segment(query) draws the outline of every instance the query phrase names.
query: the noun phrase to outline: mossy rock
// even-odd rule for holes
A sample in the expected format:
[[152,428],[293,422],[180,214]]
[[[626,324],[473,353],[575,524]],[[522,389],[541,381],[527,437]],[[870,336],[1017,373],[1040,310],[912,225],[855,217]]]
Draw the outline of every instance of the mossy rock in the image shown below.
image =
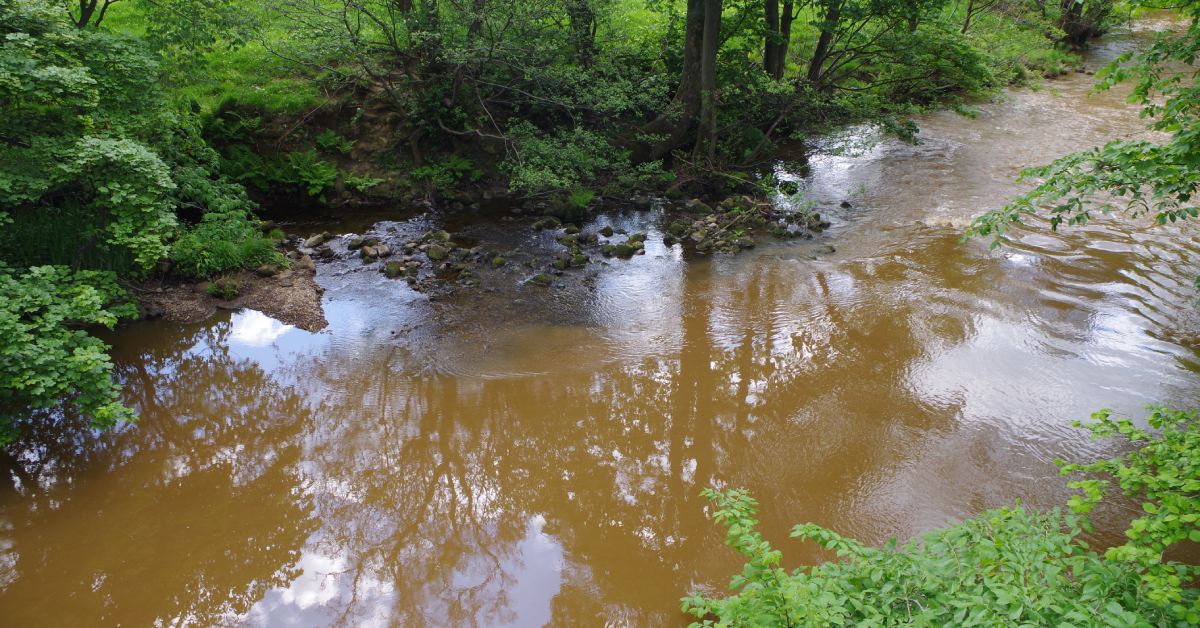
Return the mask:
[[546,286],[550,286],[553,280],[551,276],[545,273],[539,273],[531,278],[529,281],[535,285]]
[[620,243],[618,244],[612,245],[611,254],[616,257],[624,259],[630,259],[640,248],[624,243]]
[[211,296],[215,298],[227,301],[235,299],[240,293],[241,286],[239,282],[235,280],[227,278],[221,278],[209,284],[206,288],[206,292]]
[[558,218],[551,216],[546,216],[533,223],[532,227],[536,230],[550,230],[557,229],[561,226],[561,222]]
[[389,278],[395,279],[403,275],[406,271],[405,265],[397,261],[390,261],[385,264],[382,269],[383,274]]
[[432,245],[426,250],[426,254],[431,261],[438,262],[445,260],[449,256],[450,250],[440,245]]
[[567,224],[564,229],[564,233],[568,235],[574,235],[579,233],[580,231],[579,227],[573,224]]
[[500,268],[506,265],[508,261],[503,257],[497,256],[492,259],[491,264],[492,268]]

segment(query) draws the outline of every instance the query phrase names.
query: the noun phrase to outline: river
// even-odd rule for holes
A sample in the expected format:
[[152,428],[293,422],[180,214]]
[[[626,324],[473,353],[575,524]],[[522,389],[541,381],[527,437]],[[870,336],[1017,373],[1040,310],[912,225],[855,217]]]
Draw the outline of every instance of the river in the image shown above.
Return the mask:
[[[19,453],[0,496],[0,623],[8,625],[681,625],[678,598],[696,589],[720,593],[740,564],[709,520],[699,491],[705,486],[746,487],[762,502],[762,529],[793,567],[829,557],[786,536],[793,523],[812,521],[874,544],[901,539],[1017,499],[1037,508],[1062,505],[1070,493],[1052,460],[1083,460],[1112,451],[1071,424],[1104,406],[1137,416],[1148,402],[1194,404],[1200,393],[1200,323],[1192,286],[1200,240],[1196,230],[1109,219],[1054,234],[1036,221],[1006,249],[959,238],[970,218],[1021,191],[1016,172],[1075,149],[1147,132],[1121,91],[1090,94],[1094,77],[1079,72],[980,106],[974,118],[943,112],[920,117],[921,145],[886,140],[859,153],[817,156],[800,184],[834,224],[814,241],[767,243],[739,256],[695,256],[661,243],[661,211],[603,213],[591,225],[649,231],[646,255],[568,272],[555,288],[532,285],[520,254],[548,246],[550,236],[528,229],[529,218],[456,227],[515,258],[480,287],[433,300],[352,261],[320,266],[329,328],[310,334],[252,311],[224,312],[200,326],[144,321],[112,336],[119,377],[142,421],[100,434],[49,421]],[[438,215],[403,215],[375,225],[375,232],[397,239],[441,226]],[[1120,34],[1097,44],[1086,64],[1093,70],[1130,45]],[[1098,514],[1101,542],[1122,528],[1120,507]]]

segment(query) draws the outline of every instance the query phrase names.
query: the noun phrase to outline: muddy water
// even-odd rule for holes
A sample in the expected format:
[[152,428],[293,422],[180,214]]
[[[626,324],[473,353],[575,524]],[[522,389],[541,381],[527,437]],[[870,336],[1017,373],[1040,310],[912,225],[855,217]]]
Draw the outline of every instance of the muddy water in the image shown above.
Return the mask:
[[[983,242],[959,243],[963,223],[1022,189],[1011,181],[1018,169],[1110,138],[1142,135],[1141,122],[1116,93],[1088,95],[1092,78],[1079,73],[983,107],[972,120],[947,113],[923,118],[921,146],[885,142],[862,154],[820,157],[802,186],[823,207],[830,207],[835,227],[815,242],[772,244],[737,257],[698,258],[661,245],[657,211],[601,216],[595,224],[650,231],[646,256],[568,273],[555,288],[531,286],[521,257],[549,244],[521,220],[465,228],[487,246],[512,250],[513,262],[475,291],[433,300],[352,261],[321,268],[329,330],[310,335],[252,311],[227,313],[203,325],[138,324],[113,338],[121,378],[141,423],[96,436],[48,422],[27,447],[4,461],[11,481],[0,488],[0,623],[7,625],[247,624],[252,625],[670,625],[683,623],[676,599],[695,587],[719,592],[738,565],[705,515],[702,486],[745,486],[762,500],[764,529],[793,565],[826,557],[785,537],[792,522],[813,521],[874,543],[914,534],[1017,498],[1036,506],[1060,505],[1068,494],[1051,461],[1105,453],[1070,424],[1102,406],[1136,414],[1146,402],[1193,403],[1200,392],[1197,318],[1189,278],[1200,272],[1195,231],[1101,222],[1069,233],[1021,232],[1014,247],[991,253]],[[398,239],[438,224],[436,215],[378,224],[377,232]],[[1093,68],[1128,44],[1116,37],[1093,54]],[[1102,514],[1102,529],[1119,527],[1120,510]]]

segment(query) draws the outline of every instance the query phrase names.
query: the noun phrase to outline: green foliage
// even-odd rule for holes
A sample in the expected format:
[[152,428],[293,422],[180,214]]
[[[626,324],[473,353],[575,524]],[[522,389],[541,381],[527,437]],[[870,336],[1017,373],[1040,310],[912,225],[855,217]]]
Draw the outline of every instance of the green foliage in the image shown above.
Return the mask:
[[1090,430],[1094,438],[1117,439],[1133,450],[1126,455],[1085,464],[1060,464],[1063,474],[1087,474],[1101,477],[1070,482],[1070,486],[1083,492],[1070,501],[1071,509],[1084,514],[1089,513],[1112,489],[1111,482],[1116,481],[1123,496],[1140,501],[1143,514],[1132,521],[1125,534],[1129,540],[1125,544],[1109,549],[1105,555],[1107,560],[1126,564],[1130,571],[1141,575],[1143,589],[1148,600],[1158,606],[1171,608],[1177,619],[1192,625],[1200,624],[1200,603],[1193,584],[1200,569],[1164,560],[1164,552],[1182,542],[1200,542],[1200,413],[1152,406],[1146,423],[1150,430],[1137,427],[1131,419],[1113,417],[1109,409],[1096,413],[1089,424],[1075,423]]
[[368,176],[346,175],[344,178],[346,185],[358,192],[365,193],[383,182],[382,178]]
[[240,294],[241,286],[239,282],[233,279],[227,278],[221,278],[212,282],[207,286],[206,291],[212,297],[227,301],[235,298]]
[[592,201],[595,197],[595,193],[589,189],[578,188],[571,191],[567,198],[567,204],[569,208],[577,210],[586,208]]
[[[176,109],[161,90],[161,60],[178,69],[180,58],[167,50],[175,40],[202,47],[214,38],[184,29],[211,29],[216,23],[151,23],[142,39],[94,27],[76,28],[59,5],[28,0],[0,2],[0,245],[0,429],[8,439],[16,422],[31,412],[68,405],[90,416],[95,426],[105,427],[134,416],[118,402],[105,345],[85,331],[88,326],[114,327],[118,318],[136,313],[116,284],[117,275],[141,277],[170,255],[183,275],[197,277],[243,265],[282,261],[272,242],[262,238],[249,212],[254,208],[241,187],[214,175],[218,156],[200,138],[197,117]],[[234,9],[228,1],[167,0],[152,4],[178,18]],[[204,211],[206,219],[171,243],[179,232],[176,210]]]
[[241,211],[206,213],[198,224],[185,231],[174,244],[171,255],[175,273],[190,279],[201,279],[232,270],[255,267],[263,264],[286,265],[286,260],[277,249],[274,240],[262,237],[257,221]]
[[315,150],[291,152],[288,156],[288,161],[295,177],[305,188],[309,196],[315,197],[319,196],[336,182],[338,173],[336,165],[320,158]]
[[[727,527],[726,544],[748,558],[743,570],[729,584],[738,593],[724,599],[695,594],[683,599],[682,608],[706,625],[737,626],[916,625],[1143,625],[1147,626],[1196,625],[1200,619],[1200,591],[1194,587],[1198,568],[1166,560],[1163,553],[1182,542],[1200,542],[1200,413],[1151,406],[1147,430],[1102,410],[1088,426],[1095,438],[1119,438],[1134,449],[1123,456],[1084,464],[1060,464],[1063,474],[1101,475],[1069,483],[1083,493],[1069,500],[1073,514],[1030,511],[1018,506],[985,512],[902,545],[891,540],[883,549],[872,548],[814,524],[797,525],[790,536],[814,542],[838,555],[838,560],[788,573],[780,567],[782,556],[756,531],[758,503],[743,490],[702,492],[716,506],[712,518]],[[1107,495],[1114,479],[1126,497],[1141,500],[1144,515],[1132,520],[1126,533],[1129,541],[1098,556],[1078,535],[1091,527],[1085,516]]]
[[509,136],[514,148],[514,155],[503,164],[510,177],[510,190],[531,193],[573,188],[596,177],[600,171],[612,169],[627,163],[627,157],[600,134],[581,128],[562,130],[547,134],[542,132],[529,122],[522,120],[509,129]]
[[107,427],[136,417],[119,402],[119,389],[111,380],[112,365],[103,342],[77,327],[83,325],[99,325],[112,328],[119,318],[136,315],[134,307],[122,301],[126,294],[117,285],[113,273],[90,271],[75,272],[60,266],[37,266],[21,272],[0,263],[0,445],[14,439],[16,425],[33,410],[51,409],[66,404],[89,416],[96,427]]
[[465,181],[476,182],[484,175],[474,164],[471,160],[459,155],[451,155],[441,161],[411,170],[410,174],[414,179],[427,182],[436,189],[449,189]]
[[144,132],[162,116],[153,86],[154,63],[134,41],[101,33],[73,30],[37,5],[17,1],[0,7],[0,111],[0,208],[15,221],[51,208],[77,209],[89,216],[99,243],[128,251],[136,266],[146,270],[165,254],[175,222],[171,200],[176,187],[167,164],[147,145]]
[[346,154],[350,153],[355,142],[341,136],[332,130],[326,130],[314,137],[314,140],[318,147],[327,152],[337,152],[342,154]]

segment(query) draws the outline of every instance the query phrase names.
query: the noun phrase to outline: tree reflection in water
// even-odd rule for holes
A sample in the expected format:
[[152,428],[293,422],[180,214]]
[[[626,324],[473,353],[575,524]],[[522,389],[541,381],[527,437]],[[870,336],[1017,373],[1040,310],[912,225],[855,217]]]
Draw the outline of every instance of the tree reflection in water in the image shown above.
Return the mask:
[[311,422],[311,410],[296,390],[280,386],[256,364],[231,357],[226,339],[231,327],[227,320],[211,327],[182,328],[176,333],[162,333],[162,325],[144,329],[138,351],[126,350],[132,343],[121,343],[113,358],[141,422],[100,434],[86,430],[79,418],[44,413],[34,418],[22,443],[2,455],[12,481],[0,495],[0,551],[6,574],[0,585],[0,604],[10,625],[80,625],[219,624],[245,612],[269,590],[293,580],[299,550],[316,523],[297,469],[302,427]]

